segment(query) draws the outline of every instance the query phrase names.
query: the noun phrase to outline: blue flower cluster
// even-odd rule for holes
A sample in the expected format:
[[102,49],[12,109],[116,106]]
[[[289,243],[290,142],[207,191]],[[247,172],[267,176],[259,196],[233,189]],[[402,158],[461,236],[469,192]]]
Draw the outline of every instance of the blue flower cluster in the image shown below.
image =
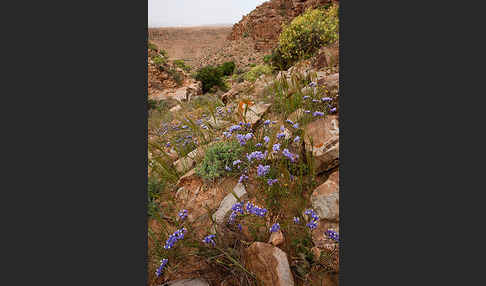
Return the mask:
[[291,160],[291,162],[295,162],[296,158],[298,158],[298,155],[296,154],[291,153],[288,149],[284,149],[282,153],[283,155]]
[[251,153],[246,155],[249,162],[250,164],[251,162],[251,161],[255,159],[260,160],[262,160],[267,156],[268,152],[263,153],[260,151],[255,151]]
[[[236,218],[238,214],[243,215],[245,212],[249,214],[256,215],[262,217],[264,217],[268,211],[264,208],[261,208],[255,205],[248,201],[245,206],[244,202],[235,203],[232,207],[232,212],[230,215],[228,222],[230,224],[234,223],[234,221]],[[237,227],[241,230],[241,224]]]
[[293,221],[295,224],[299,224],[300,222],[300,218],[296,217],[295,218],[294,216]]
[[238,139],[241,146],[245,145],[249,139],[250,140],[253,136],[253,134],[252,133],[248,133],[245,135],[241,134],[237,134],[237,139]]
[[295,143],[299,142],[300,140],[300,136],[296,136],[293,141]]
[[268,185],[271,186],[279,180],[277,179],[268,179],[267,182]]
[[329,238],[335,241],[339,242],[339,234],[336,232],[332,230],[327,230],[325,233]]
[[246,204],[246,208],[245,208],[247,213],[255,215],[262,217],[263,217],[266,215],[267,211],[267,209],[263,208],[261,208],[257,206],[250,202],[247,202]]
[[213,240],[215,236],[216,235],[212,234],[207,236],[203,239],[203,241],[204,243],[213,245],[214,247],[216,244],[214,240]]
[[323,102],[327,102],[332,101],[332,98],[328,97],[325,97],[321,99]]
[[276,223],[272,225],[270,229],[270,233],[276,232],[280,230],[280,226],[279,223]]
[[180,220],[184,220],[187,216],[188,212],[186,209],[181,210],[178,214],[178,215],[180,219]]
[[270,165],[268,165],[264,166],[260,164],[259,166],[258,164],[257,171],[257,176],[261,177],[267,175],[270,170]]
[[179,229],[169,236],[164,247],[164,249],[171,249],[177,241],[183,239],[184,237],[185,232],[187,232],[187,230],[184,226],[183,228]]
[[322,112],[317,111],[313,113],[314,118],[315,117],[320,116],[324,116],[324,113]]
[[274,144],[272,148],[274,152],[278,152],[280,149],[280,145],[281,144],[278,143]]
[[309,216],[311,217],[311,219],[309,223],[307,223],[307,226],[312,230],[316,228],[317,228],[318,220],[319,222],[319,217],[316,212],[312,209],[307,209],[304,213]]
[[160,266],[157,269],[155,273],[158,278],[162,273],[165,267],[168,262],[168,259],[163,259],[159,262],[161,262]]
[[238,182],[241,183],[249,178],[247,175],[243,174],[244,175],[241,175]]

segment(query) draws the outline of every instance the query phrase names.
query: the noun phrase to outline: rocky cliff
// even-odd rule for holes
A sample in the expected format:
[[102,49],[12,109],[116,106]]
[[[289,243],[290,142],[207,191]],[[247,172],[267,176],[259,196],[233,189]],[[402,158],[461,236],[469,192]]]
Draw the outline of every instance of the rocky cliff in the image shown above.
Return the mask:
[[241,21],[234,25],[231,33],[227,39],[238,40],[249,37],[255,41],[255,49],[259,51],[267,51],[275,47],[277,43],[279,34],[282,30],[282,25],[291,21],[292,19],[301,14],[308,8],[316,8],[332,2],[340,2],[331,0],[271,0],[259,6],[249,14],[244,16]]

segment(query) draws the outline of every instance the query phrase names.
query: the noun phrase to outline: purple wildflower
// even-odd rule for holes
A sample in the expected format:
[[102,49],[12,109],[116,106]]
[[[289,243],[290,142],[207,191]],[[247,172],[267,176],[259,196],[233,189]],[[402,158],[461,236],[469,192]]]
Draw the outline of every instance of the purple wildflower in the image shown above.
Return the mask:
[[328,97],[325,97],[321,99],[323,102],[327,102],[332,101],[332,98]]
[[278,143],[274,144],[272,148],[274,152],[278,152],[280,149],[280,145],[281,144]]
[[331,239],[338,242],[339,240],[339,234],[336,232],[332,230],[328,230],[325,232],[325,236],[326,235]]
[[170,142],[167,142],[166,147],[170,147],[171,146]]
[[280,226],[279,223],[276,223],[272,225],[270,229],[270,233],[276,232],[280,230]]
[[186,209],[181,210],[178,214],[178,215],[180,219],[180,220],[184,220],[187,216],[188,212]]
[[238,159],[238,160],[233,161],[233,166],[237,165],[241,163],[241,160]]
[[240,224],[237,225],[239,231],[242,231],[242,225]]
[[265,120],[263,124],[267,126],[272,122],[269,120]]
[[295,143],[299,142],[300,141],[300,137],[298,136],[296,136],[293,141]]
[[277,139],[281,139],[285,137],[285,133],[283,132],[278,134],[277,135]]
[[269,186],[271,186],[279,180],[277,179],[268,179],[267,183],[268,183]]
[[256,147],[257,147],[257,148],[262,146],[262,143],[258,143],[254,146]]
[[309,110],[303,110],[305,111],[303,112],[308,114],[312,112]]
[[294,217],[293,220],[293,221],[295,224],[299,224],[300,223],[300,219],[298,217]]
[[241,175],[238,182],[241,183],[245,180],[247,180],[249,177],[248,176],[243,174],[244,175]]
[[216,236],[213,234],[206,236],[203,240],[204,243],[213,245],[214,246],[216,245],[215,241],[212,239]]
[[250,140],[253,136],[253,134],[252,133],[248,133],[244,136],[245,140],[249,141],[247,140]]
[[304,100],[310,98],[310,96],[304,96],[303,98]]
[[226,138],[230,138],[232,135],[232,133],[228,131],[224,131],[223,134]]
[[335,107],[331,109],[330,112],[332,113],[336,112],[336,107]]
[[227,171],[232,171],[232,170],[227,164],[225,167],[226,172]]
[[315,220],[310,221],[312,222],[307,223],[307,224],[306,226],[310,228],[311,230],[315,230],[313,229],[317,228],[317,221]]
[[294,123],[294,122],[288,119],[285,121],[291,125],[295,124]]
[[160,266],[157,268],[156,272],[156,276],[159,277],[160,277],[165,267],[168,262],[168,259],[163,259],[159,262],[161,262]]
[[239,125],[234,125],[232,126],[227,130],[231,133],[237,130],[241,130],[241,126]]
[[316,87],[317,85],[317,83],[315,82],[311,82],[310,84],[309,82],[309,87]]
[[169,249],[172,248],[177,241],[183,239],[184,237],[184,235],[187,230],[184,226],[183,228],[179,229],[169,236],[164,247],[165,249]]
[[299,127],[299,123],[295,123],[292,127],[296,129],[300,128]]
[[268,165],[264,166],[260,164],[257,168],[257,175],[260,177],[265,176],[270,170],[270,166]]
[[297,157],[298,159],[298,155],[291,153],[288,149],[284,149],[282,153],[285,157],[289,158],[293,163]]
[[314,118],[315,117],[319,116],[323,116],[325,114],[322,112],[317,111],[313,113]]
[[263,138],[266,144],[267,143],[271,140],[270,139],[268,136],[266,136]]
[[247,158],[250,163],[253,159],[263,160],[266,156],[268,154],[267,152],[263,153],[260,151],[255,151],[248,155],[247,153]]

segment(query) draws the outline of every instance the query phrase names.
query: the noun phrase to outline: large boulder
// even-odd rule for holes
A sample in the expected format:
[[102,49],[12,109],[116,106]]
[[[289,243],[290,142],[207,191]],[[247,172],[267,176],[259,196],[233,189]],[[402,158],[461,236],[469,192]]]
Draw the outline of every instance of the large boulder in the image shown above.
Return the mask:
[[312,152],[314,163],[317,173],[327,171],[339,165],[339,126],[338,117],[334,115],[329,115],[324,118],[309,123],[305,128],[305,136],[304,138],[306,151]]
[[255,274],[258,280],[265,286],[294,286],[294,280],[288,262],[286,253],[273,245],[261,242],[254,242],[245,251],[245,264],[248,270]]
[[321,219],[325,219],[330,220],[339,221],[339,171],[336,171],[322,184],[316,188],[313,192],[311,196],[311,202],[314,209],[318,214]]

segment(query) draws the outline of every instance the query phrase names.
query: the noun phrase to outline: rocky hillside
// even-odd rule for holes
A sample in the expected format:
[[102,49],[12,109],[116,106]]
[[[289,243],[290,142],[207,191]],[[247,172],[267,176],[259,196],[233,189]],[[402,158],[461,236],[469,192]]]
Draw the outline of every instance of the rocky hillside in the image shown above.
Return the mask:
[[202,94],[202,90],[201,83],[196,81],[189,75],[187,71],[176,65],[171,61],[170,61],[167,53],[153,47],[148,49],[148,99],[158,100],[167,99],[185,100],[189,97]]
[[231,26],[210,26],[206,27],[178,27],[156,28],[148,28],[149,35],[148,36],[150,41],[157,45],[158,47],[167,51],[169,55],[169,60],[182,59],[190,65],[196,62],[196,58],[200,57],[204,54],[213,53],[223,47],[228,36],[231,31]]
[[229,61],[233,61],[239,69],[246,69],[251,64],[259,64],[263,63],[264,52],[255,50],[255,41],[249,38],[245,38],[235,41],[227,40],[222,48],[215,51],[210,50],[205,52],[193,62],[192,66],[196,69],[209,65],[215,66]]
[[292,19],[301,14],[308,8],[314,8],[334,2],[339,2],[334,0],[272,0],[262,4],[250,13],[243,17],[241,21],[234,25],[231,34],[227,37],[231,40],[240,40],[248,37],[255,41],[255,49],[258,51],[267,51],[275,47],[277,43],[279,34],[282,30],[282,25],[291,21]]

